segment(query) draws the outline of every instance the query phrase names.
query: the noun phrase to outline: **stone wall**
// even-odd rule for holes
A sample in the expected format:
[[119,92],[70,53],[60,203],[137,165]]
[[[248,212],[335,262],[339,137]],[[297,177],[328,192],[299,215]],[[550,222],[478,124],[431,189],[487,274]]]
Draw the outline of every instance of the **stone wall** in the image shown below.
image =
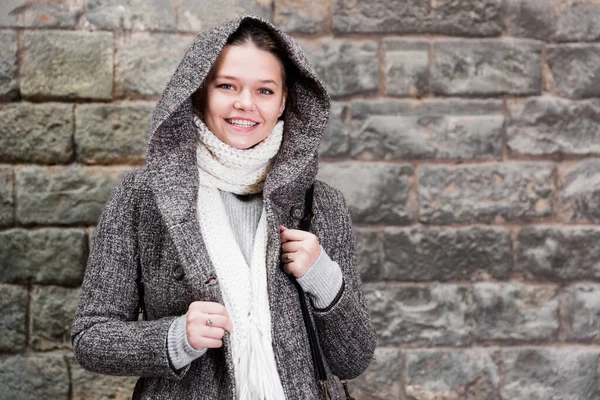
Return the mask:
[[320,177],[343,190],[352,212],[365,291],[379,334],[379,347],[370,369],[352,385],[357,399],[454,400],[600,399],[600,100],[600,0],[368,0],[220,0],[58,0],[50,1],[2,0],[0,10],[0,397],[11,399],[129,399],[134,380],[90,374],[77,365],[70,352],[69,333],[94,226],[113,187],[125,171],[143,165],[149,113],[195,33],[242,12],[267,17],[300,40],[334,99],[329,129],[323,143]]

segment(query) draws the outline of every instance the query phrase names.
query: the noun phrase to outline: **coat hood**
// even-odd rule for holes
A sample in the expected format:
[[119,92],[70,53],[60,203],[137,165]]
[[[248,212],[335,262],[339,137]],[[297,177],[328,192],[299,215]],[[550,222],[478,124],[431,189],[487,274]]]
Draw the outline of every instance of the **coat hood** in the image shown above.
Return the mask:
[[151,185],[157,196],[158,204],[170,225],[192,218],[198,189],[198,174],[196,161],[197,133],[193,120],[194,113],[191,96],[199,89],[229,38],[245,20],[252,20],[261,24],[271,33],[298,71],[295,77],[288,81],[288,98],[293,98],[296,106],[294,110],[286,109],[284,116],[285,125],[282,144],[265,183],[263,197],[272,200],[274,205],[284,207],[286,203],[302,198],[305,190],[314,182],[318,168],[318,148],[329,116],[330,100],[324,85],[318,78],[300,47],[294,40],[267,21],[253,16],[243,16],[234,20],[223,23],[212,29],[198,34],[168,84],[152,115],[146,165],[151,177]]

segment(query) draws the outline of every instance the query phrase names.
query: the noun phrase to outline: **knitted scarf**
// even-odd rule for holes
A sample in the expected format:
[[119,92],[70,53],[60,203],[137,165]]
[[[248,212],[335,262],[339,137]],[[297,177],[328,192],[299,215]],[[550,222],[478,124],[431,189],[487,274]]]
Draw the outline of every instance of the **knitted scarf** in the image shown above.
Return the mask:
[[201,121],[197,120],[200,137],[197,154],[199,171],[200,172],[197,211],[202,234],[210,257],[215,267],[224,302],[232,321],[231,346],[238,400],[279,400],[285,397],[276,365],[272,344],[270,312],[267,289],[266,251],[268,230],[264,208],[256,231],[251,262],[248,266],[229,223],[225,208],[218,190],[227,190],[237,193],[257,193],[261,190],[272,159],[278,150],[283,130],[283,122],[278,123],[271,135],[253,148],[246,150],[235,149],[222,142],[211,133]]

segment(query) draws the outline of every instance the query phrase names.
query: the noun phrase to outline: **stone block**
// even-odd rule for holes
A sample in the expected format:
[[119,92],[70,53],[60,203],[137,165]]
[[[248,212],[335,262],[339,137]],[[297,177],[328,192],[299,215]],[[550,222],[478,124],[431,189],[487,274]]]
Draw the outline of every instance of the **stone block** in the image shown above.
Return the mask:
[[62,225],[77,224],[96,224],[105,204],[109,199],[114,187],[120,180],[122,175],[131,168],[123,167],[89,168],[74,165],[69,167],[55,166],[46,168],[37,166],[22,166],[16,167],[16,220],[22,224],[37,224],[41,225],[58,224]]
[[0,231],[0,274],[2,281],[20,283],[32,282],[44,284],[56,284],[68,286],[78,286],[81,282],[85,269],[88,247],[85,231],[80,229],[65,229],[47,228],[32,230],[18,228]]
[[419,346],[460,346],[470,344],[472,329],[469,309],[470,295],[467,287],[451,284],[444,284],[423,286],[388,284],[379,284],[365,286],[365,297],[371,313],[378,336],[378,345],[383,346],[395,346],[403,344],[409,344]]
[[136,377],[124,377],[99,374],[87,371],[82,368],[73,357],[67,357],[70,367],[72,383],[72,400],[87,400],[91,399],[98,400],[127,400],[131,399],[135,384],[138,378]]
[[488,39],[466,40],[451,39],[434,41],[434,60],[432,74],[432,89],[435,94],[450,95],[484,95],[488,96],[505,94],[520,95],[540,94],[542,90],[541,59],[542,42],[523,39]]
[[453,167],[438,165],[425,165],[421,167],[419,177],[419,188],[420,220],[425,223],[434,224],[442,224],[464,222],[498,222],[540,217],[550,216],[552,211],[552,188],[551,179],[554,169],[553,163],[518,163],[488,164]]
[[12,166],[4,166],[0,165],[0,227],[4,227],[12,225],[14,222],[14,214],[15,210],[14,201],[14,176]]
[[[16,98],[18,94],[18,83],[17,78],[18,74],[17,57],[17,34],[13,31],[0,31],[0,100],[11,100]],[[0,12],[0,22],[2,18],[2,14]]]
[[[24,350],[26,343],[26,320],[27,312],[28,292],[27,287],[14,285],[0,284],[0,330],[2,334],[0,337],[0,351],[9,352],[14,352]],[[2,384],[0,380],[0,388]]]
[[176,26],[176,15],[175,2],[171,0],[88,0],[86,3],[86,19],[88,24],[92,28],[114,30],[112,29],[135,30],[175,30]]
[[5,105],[0,105],[0,161],[9,162],[60,163],[66,163],[71,160],[73,153],[72,143],[73,137],[73,118],[72,105],[55,103],[34,104],[28,103],[10,103]]
[[25,98],[43,99],[50,98],[108,100],[112,99],[113,83],[113,33],[106,32],[26,31],[23,36],[23,50],[21,62],[21,93]]
[[547,45],[547,63],[550,71],[549,82],[549,89],[564,97],[575,98],[600,97],[600,84],[598,84],[598,78],[600,75],[600,44],[566,44],[562,45]]
[[487,349],[477,349],[451,350],[407,350],[404,377],[406,388],[406,398],[412,400],[478,400],[482,399],[491,400],[498,400],[500,386],[499,369],[497,365],[499,356],[498,351]]
[[69,400],[69,376],[67,364],[62,354],[32,354],[27,356],[23,355],[7,356],[0,357],[0,387],[4,399],[33,400],[47,399],[58,400]]
[[115,94],[119,97],[142,97],[159,96],[163,91],[187,50],[193,41],[193,37],[170,34],[135,33],[129,36],[122,37],[116,54],[115,69]]
[[374,282],[381,281],[385,273],[383,267],[385,256],[382,237],[383,233],[369,229],[355,228],[354,230],[356,251],[357,255],[360,274],[363,282]]
[[349,155],[349,143],[350,139],[349,134],[349,129],[346,125],[345,118],[347,111],[347,105],[343,103],[333,102],[331,108],[328,124],[321,142],[319,150],[319,155],[322,157],[344,157]]
[[600,222],[600,209],[597,208],[600,201],[600,161],[593,159],[582,161],[573,165],[563,165],[559,168],[558,183],[558,191],[557,208],[559,219],[565,222],[573,221],[588,222]]
[[90,164],[142,163],[145,159],[145,153],[148,137],[150,116],[155,104],[151,102],[127,102],[114,105],[94,104],[77,106],[75,113],[76,123],[75,140],[77,159],[83,163]]
[[399,2],[395,0],[378,0],[358,2],[354,0],[338,0],[335,4],[333,10],[333,28],[336,33],[374,33],[397,34],[420,34],[424,33],[469,36],[495,36],[502,31],[501,13],[502,9],[502,0],[480,0],[468,2],[457,1],[451,2],[435,2],[413,1]]
[[375,92],[378,90],[379,80],[378,43],[372,40],[324,39],[322,40],[300,40],[299,43],[305,51],[309,60],[313,66],[317,75],[325,84],[331,96],[348,96]]
[[306,0],[275,0],[274,15],[274,22],[281,30],[291,33],[296,33],[311,34],[328,32],[329,30],[331,9],[336,0],[325,0],[317,2]]
[[504,283],[482,282],[474,285],[474,294],[476,329],[476,338],[481,341],[549,341],[557,338],[559,326],[558,315],[558,299],[556,286],[538,285],[534,286],[517,283]]
[[56,286],[38,286],[33,288],[31,302],[30,343],[35,350],[48,350],[66,348],[71,348],[70,338],[72,321],[76,311],[79,300],[80,289],[73,289]]
[[405,164],[369,163],[349,162],[342,162],[340,163],[325,163],[320,166],[318,178],[341,190],[345,197],[354,222],[365,223],[407,224],[415,220],[416,205],[409,190],[414,183],[414,172],[412,166]]
[[503,350],[504,377],[501,392],[503,399],[520,400],[545,400],[554,399],[567,400],[596,399],[600,398],[600,384],[598,376],[598,361],[599,351],[595,349],[573,348],[516,348]]
[[567,287],[564,290],[561,306],[561,322],[566,340],[580,342],[596,342],[600,341],[600,285],[596,283],[579,283]]
[[79,0],[62,0],[42,1],[20,0],[2,0],[2,6],[0,9],[0,27],[37,28],[75,28],[83,14],[83,2]]
[[205,0],[179,0],[178,13],[178,23],[177,27],[179,31],[183,31],[198,32],[210,29],[222,22],[233,19],[240,16],[249,14],[258,16],[271,21],[272,11],[272,0],[224,0],[218,3],[208,2]]
[[595,280],[600,279],[600,229],[593,227],[576,226],[568,227],[549,226],[545,227],[539,226],[520,229],[516,239],[515,260],[515,271],[522,273],[531,278],[541,278],[553,280]]
[[556,154],[577,155],[587,155],[591,153],[600,153],[600,100],[595,99],[578,101],[567,100],[554,97],[536,97],[523,100],[513,100],[507,102],[509,115],[507,131],[508,140],[506,145],[516,155],[552,155]]
[[495,100],[477,101],[443,100],[426,101],[400,100],[371,100],[353,102],[351,106],[352,126],[350,147],[352,157],[365,160],[380,159],[483,159],[501,158],[503,149],[504,119],[501,102]]
[[401,394],[402,390],[400,378],[402,373],[403,365],[400,349],[385,349],[377,348],[375,352],[374,358],[366,371],[353,381],[349,382],[349,386],[352,396],[357,399],[388,400],[402,400]]
[[424,40],[407,40],[389,39],[385,41],[385,94],[391,96],[423,96],[429,92],[429,43]]

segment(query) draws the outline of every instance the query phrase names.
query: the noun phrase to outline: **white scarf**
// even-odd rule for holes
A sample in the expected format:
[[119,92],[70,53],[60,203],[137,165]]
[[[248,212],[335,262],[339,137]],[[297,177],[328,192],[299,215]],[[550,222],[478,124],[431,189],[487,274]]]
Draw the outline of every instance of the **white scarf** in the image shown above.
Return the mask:
[[[249,267],[236,240],[230,224],[218,189],[227,190],[226,188],[235,187],[234,193],[253,193],[258,188],[262,189],[263,182],[270,166],[270,159],[277,153],[278,145],[273,154],[273,144],[261,145],[270,139],[273,134],[252,149],[231,151],[225,143],[217,144],[212,138],[218,139],[202,124],[199,128],[201,139],[197,153],[200,178],[197,209],[199,222],[208,253],[215,267],[224,302],[232,322],[231,344],[238,400],[280,400],[285,398],[284,392],[277,369],[272,343],[270,310],[268,301],[266,257],[268,230],[264,207],[256,232],[250,266]],[[206,154],[215,154],[216,163],[211,163],[207,169]],[[252,162],[244,160],[245,152],[250,152]],[[243,182],[234,175],[239,172],[244,178]],[[207,146],[210,141],[211,153],[201,147]],[[266,160],[267,149],[273,155]],[[284,131],[282,123],[278,123],[280,132]],[[257,159],[263,159],[259,167]],[[250,175],[254,177],[254,181],[249,180]],[[275,141],[281,143],[281,137]]]

